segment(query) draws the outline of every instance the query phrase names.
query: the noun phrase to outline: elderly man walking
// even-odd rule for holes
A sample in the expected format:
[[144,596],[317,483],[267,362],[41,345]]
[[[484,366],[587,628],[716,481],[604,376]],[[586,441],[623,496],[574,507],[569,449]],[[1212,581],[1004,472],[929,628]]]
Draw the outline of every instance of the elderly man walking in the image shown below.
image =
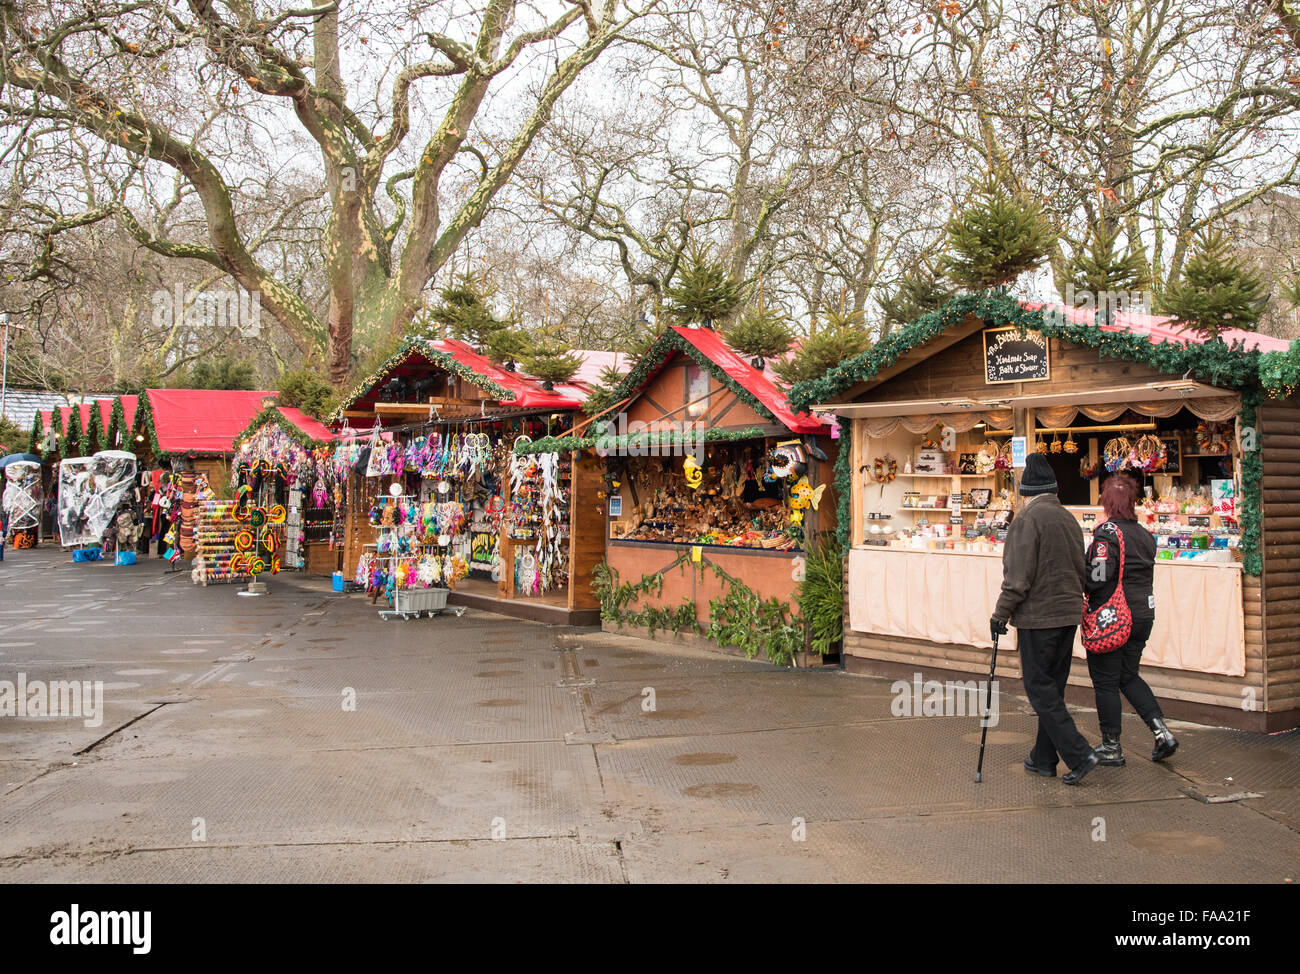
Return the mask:
[[1027,502],[1009,527],[1003,553],[1003,584],[990,624],[993,637],[1007,632],[1008,622],[1016,627],[1023,682],[1031,704],[1039,719],[1036,744],[1024,763],[1027,770],[1046,777],[1055,777],[1058,755],[1071,769],[1061,778],[1066,785],[1077,785],[1098,763],[1098,757],[1077,728],[1065,705],[1064,692],[1070,671],[1074,636],[1082,616],[1085,566],[1082,530],[1076,519],[1059,503],[1056,478],[1045,456],[1030,453],[1018,490]]

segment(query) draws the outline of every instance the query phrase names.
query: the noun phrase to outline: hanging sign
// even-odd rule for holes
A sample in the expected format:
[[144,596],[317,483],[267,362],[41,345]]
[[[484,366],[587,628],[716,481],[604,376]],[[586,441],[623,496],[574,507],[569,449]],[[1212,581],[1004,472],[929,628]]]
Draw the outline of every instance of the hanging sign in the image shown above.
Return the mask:
[[991,384],[1030,381],[1042,381],[1050,379],[1048,338],[1040,333],[1009,326],[997,328],[984,329],[983,334],[986,374],[986,383]]
[[1024,468],[1026,464],[1027,442],[1027,437],[1012,437],[1011,442],[1012,464],[1012,468]]

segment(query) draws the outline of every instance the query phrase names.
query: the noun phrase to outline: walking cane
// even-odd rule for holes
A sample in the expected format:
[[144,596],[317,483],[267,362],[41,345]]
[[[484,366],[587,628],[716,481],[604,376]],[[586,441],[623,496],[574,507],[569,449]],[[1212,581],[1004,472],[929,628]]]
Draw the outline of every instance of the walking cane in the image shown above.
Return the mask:
[[982,770],[988,726],[988,718],[991,707],[991,701],[998,646],[998,633],[993,633],[993,647],[992,660],[985,701],[984,713],[982,717],[983,731],[982,729],[980,748],[975,783],[982,783]]

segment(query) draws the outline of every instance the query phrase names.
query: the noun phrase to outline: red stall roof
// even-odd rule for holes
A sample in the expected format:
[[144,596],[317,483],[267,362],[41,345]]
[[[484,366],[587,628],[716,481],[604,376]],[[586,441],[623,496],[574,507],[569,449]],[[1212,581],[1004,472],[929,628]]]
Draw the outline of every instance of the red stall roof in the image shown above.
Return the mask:
[[411,339],[341,404],[342,410],[374,401],[381,385],[415,358],[439,367],[442,356],[451,359],[467,379],[489,392],[495,387],[506,391],[510,396],[502,399],[503,404],[520,409],[571,411],[579,409],[588,396],[592,384],[606,365],[625,365],[626,357],[617,353],[576,349],[572,351],[583,360],[572,381],[556,384],[553,390],[543,388],[541,380],[520,371],[511,372],[492,362],[465,342],[453,339]]
[[771,362],[765,362],[762,370],[754,368],[749,359],[728,345],[721,334],[711,329],[673,326],[661,336],[647,353],[647,357],[663,356],[646,374],[637,390],[620,389],[625,395],[643,388],[662,368],[678,350],[668,338],[673,334],[685,340],[696,354],[690,356],[702,363],[711,363],[762,405],[775,419],[793,432],[804,434],[827,433],[831,422],[814,415],[794,411],[788,401],[786,388],[771,368]]
[[164,452],[182,454],[192,453],[225,454],[232,452],[232,443],[262,409],[264,400],[277,394],[273,391],[158,389],[150,389],[146,391],[153,414],[154,426],[159,446]]

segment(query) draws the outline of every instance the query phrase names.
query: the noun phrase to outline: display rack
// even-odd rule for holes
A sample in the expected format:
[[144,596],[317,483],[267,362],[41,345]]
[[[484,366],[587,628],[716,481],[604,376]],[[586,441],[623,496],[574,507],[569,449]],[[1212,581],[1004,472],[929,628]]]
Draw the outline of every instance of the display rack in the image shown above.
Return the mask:
[[195,583],[205,586],[212,583],[227,582],[245,578],[244,574],[232,575],[229,571],[230,560],[236,553],[234,538],[244,525],[234,517],[235,500],[210,500],[199,502],[194,532],[197,553],[192,578]]

